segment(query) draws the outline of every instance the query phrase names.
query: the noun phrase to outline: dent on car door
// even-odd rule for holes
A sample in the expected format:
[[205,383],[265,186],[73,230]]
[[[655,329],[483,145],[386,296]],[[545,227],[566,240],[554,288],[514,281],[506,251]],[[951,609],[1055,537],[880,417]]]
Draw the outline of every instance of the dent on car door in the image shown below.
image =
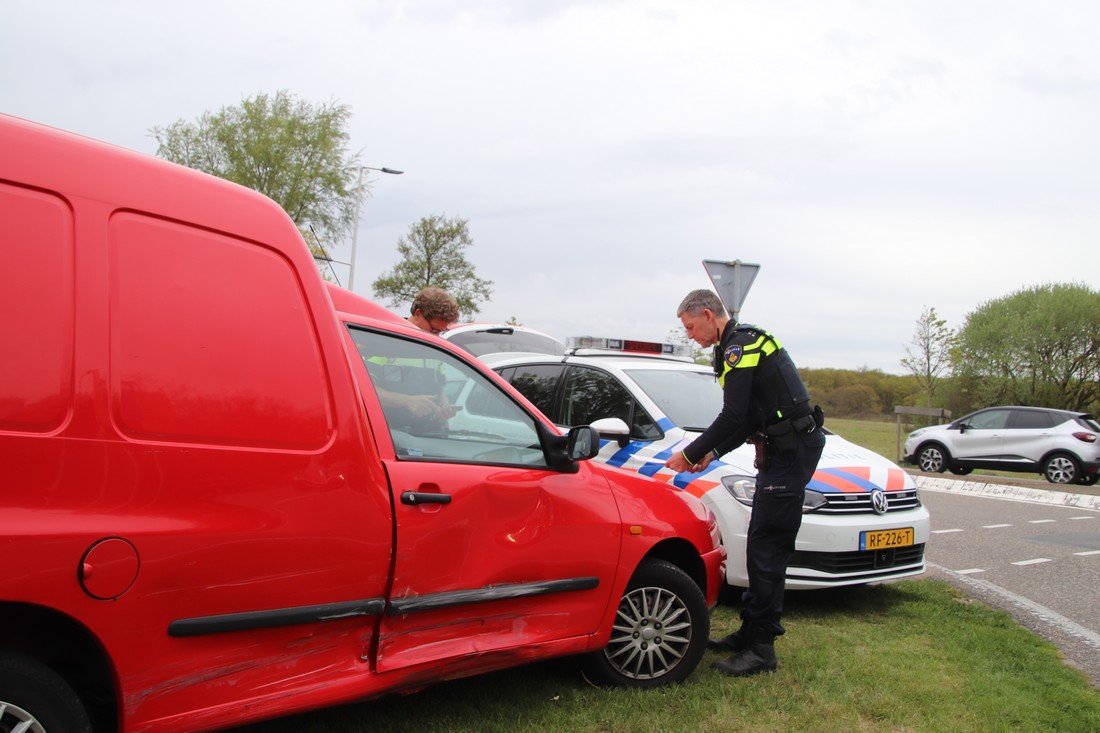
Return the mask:
[[[423,342],[354,328],[351,333],[379,397],[396,455],[382,458],[390,479],[397,525],[394,579],[388,610],[381,623],[376,667],[382,672],[424,663],[461,665],[481,654],[573,638],[578,645],[597,630],[610,595],[620,539],[618,514],[609,484],[581,463],[573,474],[548,468],[535,419],[494,382],[459,358]],[[434,423],[409,419],[399,399],[382,398],[382,391],[416,390],[413,385],[400,386],[401,369],[379,369],[384,364],[437,370],[459,409],[451,418]],[[465,413],[476,413],[478,428],[473,428]]]

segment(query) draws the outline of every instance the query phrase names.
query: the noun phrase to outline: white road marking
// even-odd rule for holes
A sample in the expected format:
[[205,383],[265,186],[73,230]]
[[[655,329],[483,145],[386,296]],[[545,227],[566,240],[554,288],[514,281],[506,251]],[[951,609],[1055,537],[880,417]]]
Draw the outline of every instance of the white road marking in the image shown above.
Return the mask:
[[1028,560],[1014,562],[1010,563],[1017,566],[1025,566],[1044,563],[1052,561],[1047,558],[1036,558]]
[[954,529],[934,530],[930,533],[934,534],[955,533],[959,532],[963,532],[964,530],[956,528]]
[[1076,517],[1072,517],[1069,519],[1076,520],[1091,520],[1096,518],[1093,516],[1074,516]]
[[985,569],[979,568],[974,568],[970,569],[967,569],[955,571],[958,575],[967,575],[985,572]]
[[[1100,634],[1084,627],[1052,610],[983,579],[961,576],[957,573],[954,573],[962,584],[988,591],[1008,600],[1045,623],[1059,628],[1064,632],[1081,639],[1096,649],[1100,651]],[[948,573],[953,572],[928,561],[927,566]]]
[[992,525],[986,525],[982,527],[988,529],[999,528],[1004,528],[1014,526],[1011,524],[994,524]]
[[1085,556],[1100,555],[1100,550],[1095,550],[1093,551],[1089,551],[1074,553],[1075,556]]
[[1058,521],[1053,519],[1042,519],[1038,520],[1029,520],[1029,523],[1033,524],[1048,523],[1052,523]]

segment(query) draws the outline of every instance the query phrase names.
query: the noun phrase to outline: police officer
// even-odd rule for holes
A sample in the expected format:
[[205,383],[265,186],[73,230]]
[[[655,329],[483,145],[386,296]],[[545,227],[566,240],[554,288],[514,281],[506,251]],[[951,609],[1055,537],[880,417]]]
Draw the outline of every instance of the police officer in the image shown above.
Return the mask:
[[666,466],[678,472],[704,470],[712,460],[751,440],[757,447],[757,480],[746,545],[749,588],[743,595],[742,624],[739,630],[707,645],[734,655],[712,666],[731,676],[744,676],[777,669],[774,640],[785,631],[780,623],[786,568],[801,521],[805,487],[813,475],[826,440],[819,428],[824,419],[820,408],[811,408],[807,392],[787,351],[771,334],[754,326],[740,325],[729,318],[721,301],[713,292],[704,289],[690,292],[676,311],[689,337],[704,347],[714,345],[714,370],[723,390],[723,406],[715,420],[696,440],[668,460]]

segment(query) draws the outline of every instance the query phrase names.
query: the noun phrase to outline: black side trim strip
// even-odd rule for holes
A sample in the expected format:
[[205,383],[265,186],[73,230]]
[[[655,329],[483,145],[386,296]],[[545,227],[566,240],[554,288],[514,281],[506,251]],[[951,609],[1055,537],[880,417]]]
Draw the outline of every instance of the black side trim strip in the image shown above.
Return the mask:
[[354,616],[374,616],[382,614],[385,609],[385,599],[377,598],[318,605],[182,619],[170,622],[167,633],[173,637],[184,637],[300,624],[341,619]]
[[455,591],[391,600],[387,615],[401,615],[410,613],[434,610],[455,606],[534,596],[562,592],[594,589],[600,584],[597,577],[582,577],[577,578],[527,583],[507,584],[487,587],[480,589]]

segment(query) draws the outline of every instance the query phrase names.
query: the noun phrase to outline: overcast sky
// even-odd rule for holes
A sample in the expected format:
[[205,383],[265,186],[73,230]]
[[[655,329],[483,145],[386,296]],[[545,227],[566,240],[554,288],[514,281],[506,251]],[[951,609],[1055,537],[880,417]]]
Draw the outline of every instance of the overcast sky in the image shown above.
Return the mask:
[[[475,244],[467,256],[495,286],[481,320],[516,319],[560,337],[579,334],[661,340],[676,326],[675,307],[690,289],[709,286],[702,259],[740,260],[762,265],[741,316],[774,332],[801,366],[903,370],[898,363],[924,306],[933,306],[955,328],[981,303],[1045,281],[1100,285],[1100,2],[1083,1],[745,2],[741,1],[555,2],[548,0],[160,2],[9,0],[0,14],[0,110],[151,154],[156,147],[147,130],[281,88],[312,102],[338,101],[352,107],[351,140],[367,165],[403,169],[406,175],[376,177],[362,212],[355,291],[370,296],[370,282],[396,262],[395,243],[417,219],[435,213],[466,218]],[[349,260],[350,242],[332,245],[335,258]]]

